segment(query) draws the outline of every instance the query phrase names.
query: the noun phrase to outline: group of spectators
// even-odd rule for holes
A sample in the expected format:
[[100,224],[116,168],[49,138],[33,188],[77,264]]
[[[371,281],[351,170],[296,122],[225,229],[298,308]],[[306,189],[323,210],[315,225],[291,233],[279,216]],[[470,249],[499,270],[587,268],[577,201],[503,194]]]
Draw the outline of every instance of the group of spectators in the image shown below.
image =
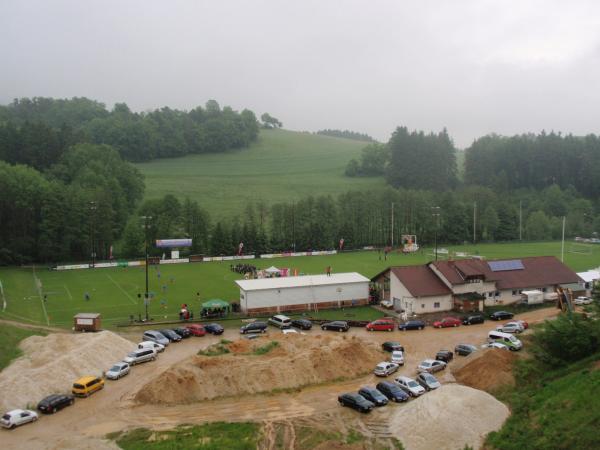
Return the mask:
[[249,264],[245,264],[239,263],[235,265],[230,265],[230,270],[237,273],[241,274],[245,274],[250,273],[255,279],[256,277],[257,271],[257,267]]

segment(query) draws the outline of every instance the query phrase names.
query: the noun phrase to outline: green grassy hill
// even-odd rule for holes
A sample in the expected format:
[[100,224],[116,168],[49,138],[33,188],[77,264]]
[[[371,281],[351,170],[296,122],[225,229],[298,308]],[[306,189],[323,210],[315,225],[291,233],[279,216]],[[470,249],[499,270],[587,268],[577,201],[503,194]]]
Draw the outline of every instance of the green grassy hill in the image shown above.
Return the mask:
[[146,177],[146,198],[157,198],[167,194],[172,194],[181,199],[187,196],[196,200],[211,213],[212,218],[226,218],[240,213],[248,202],[264,201],[269,204],[297,199],[309,195],[329,194],[334,195],[353,189],[372,189],[386,186],[383,178],[349,178],[344,176],[344,170],[349,160],[357,157],[366,144],[358,141],[282,130],[262,130],[257,142],[247,149],[221,154],[192,155],[179,158],[162,159],[136,165]]

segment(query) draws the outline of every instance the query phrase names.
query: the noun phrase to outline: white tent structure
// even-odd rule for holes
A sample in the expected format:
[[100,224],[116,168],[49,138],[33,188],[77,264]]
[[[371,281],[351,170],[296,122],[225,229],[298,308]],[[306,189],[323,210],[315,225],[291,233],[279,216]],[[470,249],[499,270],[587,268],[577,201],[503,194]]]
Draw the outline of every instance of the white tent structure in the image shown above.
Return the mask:
[[272,266],[264,270],[267,273],[271,275],[280,273],[280,269],[274,266]]

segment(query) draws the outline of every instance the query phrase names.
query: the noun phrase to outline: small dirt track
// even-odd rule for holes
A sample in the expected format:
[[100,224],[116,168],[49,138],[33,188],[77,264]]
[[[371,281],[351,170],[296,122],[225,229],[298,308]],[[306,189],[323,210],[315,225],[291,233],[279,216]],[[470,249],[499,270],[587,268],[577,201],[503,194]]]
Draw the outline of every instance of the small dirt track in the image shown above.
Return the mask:
[[[41,417],[38,423],[24,426],[9,432],[1,431],[2,449],[49,449],[82,448],[65,446],[64,441],[65,436],[83,436],[91,439],[104,437],[107,433],[137,427],[146,427],[154,429],[168,429],[180,424],[201,423],[216,421],[256,421],[277,422],[329,413],[338,414],[352,421],[356,416],[355,412],[337,405],[337,395],[346,391],[353,391],[365,384],[374,384],[380,380],[371,375],[353,380],[307,387],[298,392],[248,395],[234,398],[230,397],[182,405],[167,406],[159,405],[136,405],[133,400],[138,390],[164,371],[196,354],[198,350],[218,341],[222,338],[235,339],[239,337],[235,330],[226,330],[225,336],[208,336],[188,339],[181,343],[171,345],[155,362],[133,367],[131,374],[119,381],[107,381],[106,388],[87,399],[78,399],[75,405],[64,410],[55,415]],[[401,342],[406,350],[406,364],[397,374],[414,375],[417,364],[423,359],[432,357],[439,349],[453,349],[457,343],[481,344],[496,323],[488,321],[484,324],[439,330],[430,328],[421,331],[368,333],[363,329],[351,329],[350,334],[380,343],[390,339]],[[521,314],[518,318],[534,323],[558,315],[558,310],[547,308]],[[391,405],[373,412],[368,422],[384,419],[389,413],[386,409],[403,407],[400,405]],[[300,340],[323,331],[316,329],[303,336],[295,336]],[[270,330],[270,340],[280,336],[279,331]],[[387,430],[372,429],[373,433],[387,434]],[[135,336],[127,337],[135,341]],[[387,356],[382,353],[382,361]]]

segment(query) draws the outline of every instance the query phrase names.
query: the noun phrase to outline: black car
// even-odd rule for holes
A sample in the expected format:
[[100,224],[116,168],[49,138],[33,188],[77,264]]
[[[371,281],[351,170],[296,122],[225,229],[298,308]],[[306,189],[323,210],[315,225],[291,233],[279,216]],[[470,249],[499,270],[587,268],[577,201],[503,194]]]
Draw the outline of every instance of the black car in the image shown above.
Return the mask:
[[242,334],[253,333],[265,333],[267,330],[268,325],[264,322],[253,322],[242,326],[240,329],[240,333]]
[[172,330],[176,333],[182,338],[189,338],[191,335],[191,333],[189,329],[187,328],[179,327]]
[[418,320],[412,320],[398,325],[398,329],[402,331],[411,330],[420,330],[424,329],[426,325],[424,321]]
[[216,323],[210,323],[208,324],[204,324],[204,328],[208,334],[209,333],[216,335],[220,335],[224,332],[224,328],[220,325]]
[[181,336],[172,330],[170,329],[163,329],[158,331],[163,335],[171,342],[178,342],[182,340]]
[[358,394],[354,393],[346,393],[338,396],[338,402],[343,406],[347,406],[357,410],[364,413],[368,413],[373,409],[375,405],[371,402],[362,396]]
[[512,319],[514,316],[514,314],[506,311],[496,311],[490,315],[490,319],[495,320],[497,321],[502,320]]
[[361,388],[357,393],[362,396],[371,402],[376,406],[384,406],[388,404],[388,398],[375,388],[367,386]]
[[54,394],[45,398],[38,403],[37,408],[41,412],[46,414],[55,413],[59,410],[71,405],[74,403],[74,398],[72,395]]
[[321,324],[321,329],[324,330],[330,330],[335,331],[346,332],[349,330],[349,326],[347,322],[345,321],[332,321],[334,322],[329,322]]
[[292,326],[298,328],[302,330],[310,330],[312,327],[312,323],[310,320],[306,319],[293,319],[291,323]]
[[458,344],[455,348],[455,353],[458,355],[463,356],[467,356],[476,351],[477,351],[477,347],[473,345],[467,344]]
[[376,385],[376,389],[384,395],[390,400],[396,402],[403,402],[409,400],[409,395],[405,391],[401,389],[399,385],[395,383],[387,381],[383,381]]
[[439,361],[443,361],[447,363],[449,363],[453,358],[453,352],[448,350],[440,350],[436,355],[435,359]]
[[467,325],[478,324],[484,323],[485,319],[483,315],[477,314],[475,315],[471,315],[464,317],[462,321],[463,325]]
[[387,352],[400,351],[404,352],[404,348],[400,343],[393,341],[387,341],[382,344],[382,349]]

